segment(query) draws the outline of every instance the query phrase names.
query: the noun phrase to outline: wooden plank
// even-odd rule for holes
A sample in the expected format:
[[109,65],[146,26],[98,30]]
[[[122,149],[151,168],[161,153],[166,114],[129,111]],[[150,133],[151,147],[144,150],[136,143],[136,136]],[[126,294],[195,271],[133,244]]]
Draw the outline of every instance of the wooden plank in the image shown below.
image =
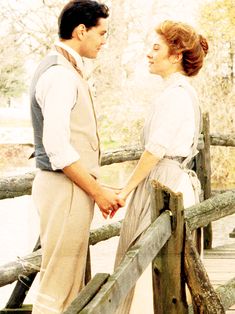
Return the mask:
[[153,278],[154,313],[162,314],[167,313],[175,314],[182,313],[188,313],[186,298],[184,277],[182,273],[183,268],[182,265],[182,258],[184,234],[183,198],[181,193],[174,193],[166,187],[155,181],[152,184],[153,188],[151,195],[152,220],[153,220],[160,215],[161,212],[165,210],[170,210],[172,222],[172,235],[156,257],[152,262]]
[[92,299],[100,289],[102,286],[107,280],[110,275],[105,273],[97,273],[93,278],[82,290],[79,294],[77,298],[75,299],[64,313],[65,314],[76,314],[80,312]]
[[209,253],[212,252],[216,250],[219,251],[219,250],[223,251],[227,250],[231,250],[235,251],[235,240],[234,242],[227,244],[221,245],[213,248],[209,250],[206,250],[204,251]]
[[210,124],[209,113],[205,112],[202,117],[203,121],[203,127],[204,145],[204,149],[200,151],[201,157],[201,166],[200,179],[202,187],[204,194],[204,200],[205,200],[211,197],[211,167],[210,146]]
[[[226,310],[226,314],[232,314],[235,309],[235,285],[232,278],[235,278],[235,256],[234,251],[235,247],[235,243],[225,245],[214,248],[211,250],[205,250],[204,258],[203,262],[207,271],[212,284],[216,290],[216,292],[220,291],[219,294],[222,303]],[[230,282],[230,288],[225,289],[224,286]]]
[[11,313],[12,314],[16,313],[23,314],[31,314],[32,310],[32,305],[23,305],[22,308],[12,309],[4,309],[0,310],[0,314],[7,314]]
[[[205,200],[211,197],[211,168],[210,145],[210,127],[209,112],[204,112],[202,118],[202,130],[204,141],[204,145],[203,149],[200,150],[198,155],[196,157],[196,170],[199,180],[200,180],[203,193],[203,200]],[[204,248],[211,248],[212,246],[212,226],[210,221],[208,225],[204,227],[203,231],[204,237]]]
[[234,277],[223,285],[219,286],[216,290],[216,292],[221,300],[221,301],[223,305],[226,310],[228,309],[235,304],[235,277]]
[[219,260],[228,259],[232,259],[232,261],[235,257],[235,256],[234,252],[229,252],[225,251],[224,253],[220,251],[221,252],[215,252],[208,254],[210,255],[205,255],[203,256],[207,259],[221,259]]
[[152,224],[140,238],[133,247],[131,247],[126,254],[122,262],[116,270],[110,277],[93,299],[79,314],[97,313],[95,314],[114,313],[118,306],[124,299],[137,280],[146,268],[163,246],[169,238],[171,234],[171,226],[169,213],[165,212]]
[[[221,285],[216,289],[216,293],[221,301],[221,302],[223,306],[226,311],[228,310],[235,305],[235,278],[233,278],[227,282],[223,285]],[[189,314],[193,314],[194,313],[192,304],[189,307]],[[216,312],[210,312],[213,313],[218,313]],[[203,311],[202,313],[204,313]]]
[[85,284],[86,286],[91,279],[91,262],[90,251],[90,247],[88,247],[87,256],[86,262],[85,277]]
[[204,267],[201,261],[198,253],[193,242],[191,234],[186,222],[185,226],[186,230],[185,252],[184,257],[184,268],[186,277],[186,281],[190,291],[192,297],[193,303],[193,309],[195,313],[202,313],[206,314],[215,313],[220,314],[218,313],[224,314],[225,312],[220,300],[215,292]]
[[235,227],[230,234],[229,232],[229,237],[231,238],[235,238]]

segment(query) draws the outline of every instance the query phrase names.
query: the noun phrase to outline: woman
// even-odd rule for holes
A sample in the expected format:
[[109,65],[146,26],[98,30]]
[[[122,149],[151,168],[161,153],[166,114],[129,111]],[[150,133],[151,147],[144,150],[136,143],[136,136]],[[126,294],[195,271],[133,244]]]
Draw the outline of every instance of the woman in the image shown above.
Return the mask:
[[[175,192],[181,192],[183,196],[184,207],[186,208],[198,202],[199,186],[195,173],[187,169],[187,165],[196,154],[197,141],[200,130],[200,111],[196,92],[190,84],[187,77],[195,76],[202,67],[204,58],[208,50],[208,45],[206,39],[196,33],[192,27],[181,22],[163,21],[156,30],[156,38],[151,51],[148,55],[150,73],[160,75],[164,81],[164,89],[152,107],[145,122],[143,138],[145,149],[136,167],[125,186],[118,195],[125,200],[129,194],[133,191],[122,226],[115,264],[117,268],[128,249],[151,223],[150,202],[150,182],[154,179],[167,186]],[[140,307],[131,307],[133,296],[133,290],[116,312],[121,314],[132,313],[141,313]],[[144,305],[145,313],[152,313],[151,309],[147,309],[149,305]],[[143,306],[145,297],[141,296],[141,303]],[[113,216],[115,212],[110,215]]]

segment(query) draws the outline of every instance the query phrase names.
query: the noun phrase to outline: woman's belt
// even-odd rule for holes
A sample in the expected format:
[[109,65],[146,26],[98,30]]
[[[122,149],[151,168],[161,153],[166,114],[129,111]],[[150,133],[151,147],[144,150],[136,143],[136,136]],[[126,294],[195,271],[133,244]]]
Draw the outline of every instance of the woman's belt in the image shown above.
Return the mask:
[[165,156],[163,157],[171,160],[179,161],[177,162],[182,163],[185,159],[187,157],[177,156]]

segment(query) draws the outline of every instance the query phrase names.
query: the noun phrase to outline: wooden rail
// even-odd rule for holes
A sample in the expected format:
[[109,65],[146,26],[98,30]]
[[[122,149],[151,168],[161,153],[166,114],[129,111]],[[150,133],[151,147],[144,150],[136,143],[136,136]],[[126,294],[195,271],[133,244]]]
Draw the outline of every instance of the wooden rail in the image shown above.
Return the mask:
[[[169,189],[160,187],[159,183],[154,183],[154,193],[152,205],[155,215],[165,209],[157,218],[135,244],[134,246],[129,249],[120,265],[112,275],[105,274],[105,279],[99,284],[96,275],[79,296],[74,300],[68,310],[63,314],[98,314],[115,313],[118,306],[124,299],[126,295],[132,288],[150,261],[152,262],[154,272],[153,283],[155,288],[154,297],[154,303],[155,313],[161,314],[166,313],[178,314],[179,313],[188,313],[185,291],[185,282],[188,285],[192,296],[194,313],[225,313],[225,310],[235,303],[235,294],[234,279],[230,280],[217,294],[214,290],[210,282],[193,242],[191,235],[189,222],[193,219],[189,214],[192,208],[185,210],[185,215],[187,212],[185,240],[183,239],[182,224],[184,220],[182,209],[182,199],[180,194],[169,192]],[[230,205],[235,205],[235,193],[232,192],[233,195],[227,195],[230,201]],[[95,293],[90,294],[90,290],[93,285],[93,279],[96,289]],[[165,193],[170,193],[170,198],[166,206],[166,200]],[[214,210],[218,203],[219,196],[215,197]],[[190,224],[193,229],[198,227],[195,222]],[[215,219],[218,219],[218,213],[215,213]],[[193,307],[188,307],[191,312]],[[182,265],[182,260],[184,263],[184,268]],[[211,206],[210,211],[213,211]]]
[[[171,219],[168,211],[158,217],[145,234],[145,237],[141,239],[127,255],[124,265],[120,274],[115,273],[111,276],[105,275],[102,280],[97,280],[105,285],[105,297],[101,298],[106,300],[113,299],[115,294],[115,301],[111,302],[115,309],[122,296],[126,295],[128,289],[130,289],[148,264],[155,256],[160,249],[170,236],[171,230],[168,233]],[[189,208],[184,211],[185,220],[188,225],[189,230],[193,230],[206,224],[210,221],[216,220],[230,214],[235,213],[235,191],[229,191],[215,196],[212,198]],[[19,275],[26,276],[39,269],[41,260],[40,249],[26,257],[24,257],[20,260],[7,264],[0,268],[0,286],[11,283],[12,281],[17,280]],[[92,231],[90,237],[90,244],[93,245],[100,241],[106,240],[111,236],[115,236],[119,234],[121,222],[118,222],[111,225],[100,228]],[[115,290],[120,286],[115,280],[120,277],[120,282],[123,282],[123,278],[129,278],[125,276],[133,276],[124,282],[130,282],[122,292]],[[210,303],[209,299],[205,297],[205,293],[200,284],[197,287],[197,296],[199,288],[202,298],[196,299],[202,307],[202,300]],[[226,304],[233,304],[234,300],[235,292],[228,296],[229,300]],[[80,312],[83,313],[97,313],[97,300],[95,302],[92,296],[92,304],[96,304],[96,311]],[[114,313],[109,310],[110,302],[108,302],[108,306],[107,311],[100,305],[103,312],[99,313]],[[199,263],[199,270],[204,274],[203,266]],[[188,265],[196,265],[194,259],[193,262],[188,262]],[[136,266],[139,260],[143,261],[143,264]],[[81,300],[76,300],[75,304],[80,304]],[[228,286],[233,290],[233,283]],[[172,205],[168,207],[172,213]],[[190,258],[192,254],[184,254]],[[155,271],[158,264],[154,264]],[[159,204],[159,193],[157,197]],[[206,283],[208,278],[205,275]],[[90,299],[87,295],[86,300]],[[96,294],[93,290],[93,296]],[[158,312],[162,314],[167,312]],[[191,268],[189,273],[192,274]],[[172,279],[172,271],[171,273],[171,281]],[[208,282],[206,286],[208,290]],[[152,250],[149,245],[155,250]],[[196,282],[194,277],[193,282]],[[166,257],[168,255],[162,254]],[[194,291],[195,287],[191,289]],[[166,263],[169,265],[169,261]]]
[[[197,205],[191,207],[184,210],[184,214],[185,220],[188,224],[190,231],[192,231],[198,228],[206,225],[210,222],[215,221],[224,217],[235,213],[235,191],[229,191],[217,195]],[[6,264],[0,267],[0,288],[17,280],[19,275],[27,276],[40,269],[41,261],[41,251],[40,249],[19,259]],[[91,231],[89,244],[93,245],[119,235],[121,226],[121,221],[113,223]]]
[[[185,218],[188,225],[191,230],[204,226],[211,232],[211,221],[216,220],[234,212],[234,190],[226,193],[222,193],[222,197],[213,199],[213,203],[204,201],[199,207],[195,206],[185,210]],[[202,184],[205,199],[211,197],[210,182],[210,145],[235,147],[235,134],[228,135],[214,134],[210,135],[209,126],[209,118],[208,114],[204,114],[203,119],[203,137],[200,141],[198,147],[200,153],[196,162],[197,170],[198,175]],[[24,276],[20,279],[35,277],[35,272],[39,269],[41,261],[41,254],[39,250],[23,258],[11,263],[9,263],[0,267],[0,287],[16,280],[21,276]],[[31,194],[32,182],[35,176],[35,171],[22,176],[8,177],[0,179],[0,199],[9,198]],[[125,161],[138,160],[142,152],[140,147],[123,148],[104,153],[102,160],[102,165],[108,165]],[[105,240],[113,236],[119,235],[121,222],[119,222],[91,231],[90,236],[90,244],[93,245],[98,242]],[[108,274],[98,278],[97,282],[103,282],[108,279]],[[209,247],[212,243],[212,238],[209,237]],[[197,211],[197,215],[191,215],[195,210]],[[216,212],[215,207],[222,209]],[[215,193],[212,190],[212,195]],[[200,224],[197,223],[201,220]]]
[[[35,172],[31,172],[26,174],[22,175],[7,177],[0,178],[0,200],[7,198],[12,198],[25,195],[30,195],[31,193],[32,183],[35,176]],[[126,161],[138,160],[140,157],[143,150],[139,147],[129,147],[128,147],[110,151],[104,153],[102,157],[101,166],[108,165],[115,163],[120,163]],[[218,146],[226,146],[235,147],[235,135],[231,134],[232,135],[212,134],[210,136],[210,144]],[[200,149],[202,149],[203,145],[201,142]]]

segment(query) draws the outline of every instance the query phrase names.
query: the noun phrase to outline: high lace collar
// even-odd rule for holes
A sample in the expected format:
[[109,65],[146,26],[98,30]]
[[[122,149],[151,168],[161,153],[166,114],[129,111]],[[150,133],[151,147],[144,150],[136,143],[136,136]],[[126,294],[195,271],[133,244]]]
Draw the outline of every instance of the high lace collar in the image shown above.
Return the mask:
[[180,83],[185,84],[185,83],[189,83],[188,80],[187,76],[186,76],[183,74],[179,72],[174,72],[176,73],[173,73],[169,76],[167,78],[163,79],[163,84],[165,89],[166,88],[175,84],[179,85],[178,84]]

